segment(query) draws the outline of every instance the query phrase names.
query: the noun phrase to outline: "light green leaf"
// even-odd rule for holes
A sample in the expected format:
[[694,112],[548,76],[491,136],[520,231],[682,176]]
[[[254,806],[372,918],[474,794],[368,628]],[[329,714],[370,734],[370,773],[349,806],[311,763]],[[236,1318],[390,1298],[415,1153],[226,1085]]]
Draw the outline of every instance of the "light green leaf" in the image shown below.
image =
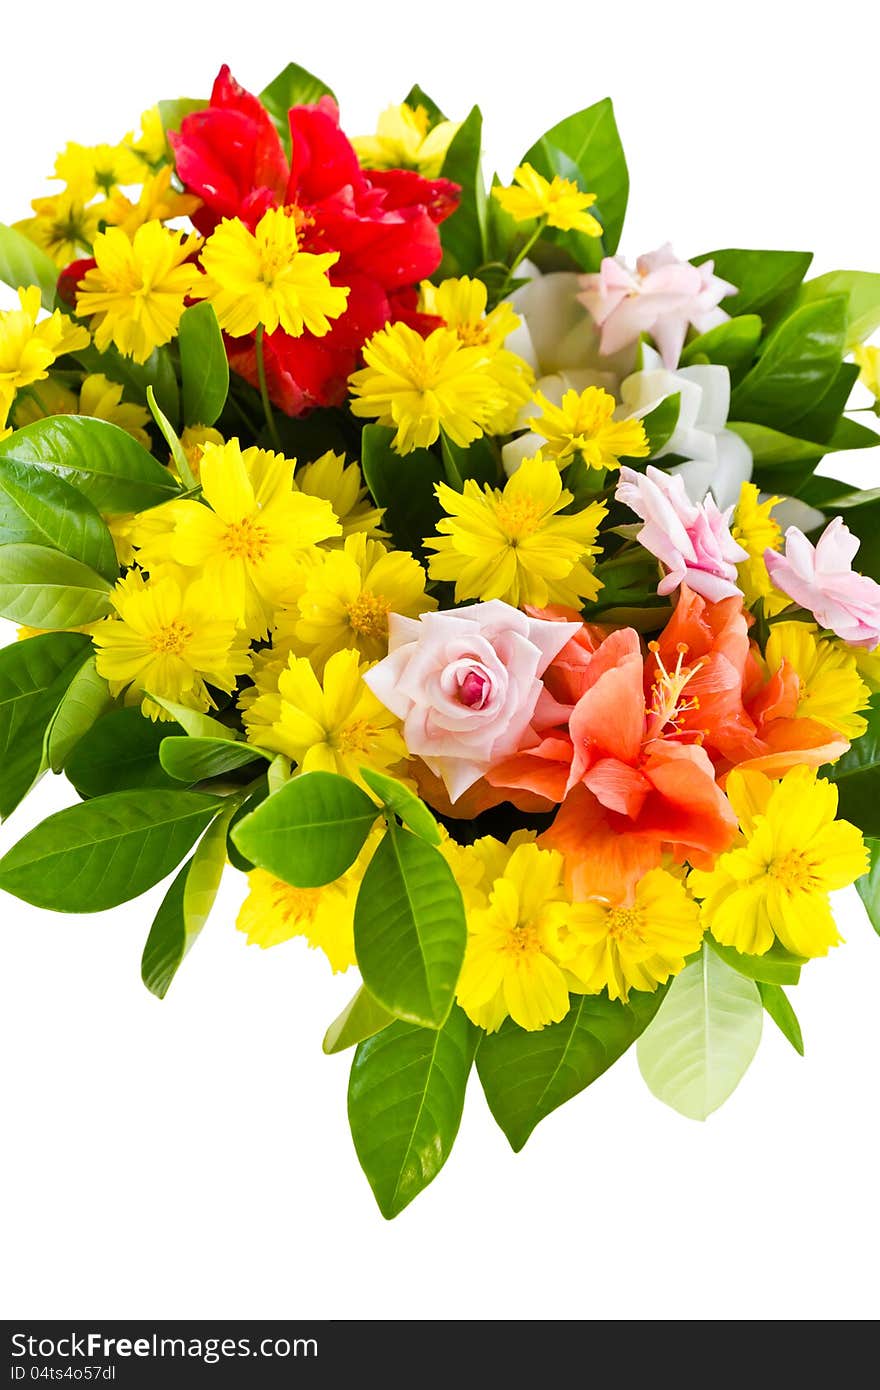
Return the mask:
[[28,792],[42,770],[45,731],[72,677],[88,655],[90,643],[85,635],[70,633],[50,633],[14,643],[0,649],[0,818],[8,816]]
[[267,774],[267,781],[268,793],[271,795],[280,790],[285,784],[291,780],[291,763],[283,754],[277,754],[270,762]]
[[875,931],[880,935],[880,839],[866,839],[866,845],[869,851],[870,865],[869,872],[857,880],[855,886],[864,905],[869,919]]
[[395,1021],[393,1016],[374,1000],[366,988],[362,985],[347,1006],[328,1028],[322,1044],[323,1050],[328,1055],[343,1051],[373,1036]]
[[423,554],[422,540],[432,534],[442,513],[434,491],[434,485],[444,480],[444,470],[441,460],[428,449],[416,449],[405,455],[398,454],[393,447],[394,429],[369,424],[361,435],[361,462],[364,478],[377,505],[385,509],[384,525],[392,533],[399,548],[410,551],[418,557]]
[[203,98],[178,97],[180,98],[161,100],[157,103],[163,128],[166,133],[180,131],[183,122],[186,117],[206,108],[209,103]]
[[95,655],[90,655],[75,673],[48,726],[44,742],[46,761],[53,772],[60,774],[67,759],[77,744],[113,702],[107,683],[97,672]]
[[867,729],[836,762],[822,769],[823,776],[836,783],[838,791],[838,817],[852,822],[868,837],[880,837],[880,694],[873,694],[866,715]]
[[666,992],[661,988],[654,993],[632,991],[628,1004],[610,1000],[606,995],[574,995],[568,1015],[560,1022],[532,1032],[521,1028],[508,1018],[498,1032],[483,1037],[477,1059],[478,1073],[492,1114],[515,1151],[520,1151],[538,1123],[553,1111],[577,1095],[599,1077],[631,1046],[657,1013]]
[[750,365],[754,359],[763,328],[760,316],[755,314],[744,314],[733,317],[691,340],[683,351],[680,365],[686,367],[704,359],[713,364],[727,366],[733,378]]
[[223,804],[216,798],[183,790],[171,791],[150,789],[111,793],[57,812],[24,836],[0,861],[0,888],[36,906],[69,913],[89,913],[115,907],[142,894],[172,871]]
[[78,561],[49,548],[28,544],[0,545],[0,616],[22,624],[44,630],[63,630],[86,626],[112,612],[111,586],[106,579]]
[[456,1006],[441,1029],[424,1029],[397,1021],[359,1046],[353,1062],[348,1095],[349,1120],[357,1155],[385,1219],[398,1215],[436,1176],[448,1158],[460,1124],[467,1081],[473,1059],[478,1033]]
[[404,103],[414,108],[421,106],[427,112],[429,119],[429,130],[448,119],[436,103],[419,85],[415,84],[404,99]]
[[160,746],[159,757],[161,765],[168,774],[177,780],[191,784],[209,779],[262,759],[267,762],[269,755],[254,746],[228,739],[171,736],[164,739]]
[[851,348],[864,342],[880,325],[880,273],[842,270],[826,273],[802,284],[797,295],[797,305],[813,303],[837,295],[845,295],[847,300],[847,318],[846,347]]
[[235,731],[212,717],[186,706],[150,694],[149,698],[167,712],[185,731],[188,736],[201,739],[231,741],[236,740],[237,736]]
[[742,315],[764,312],[793,295],[812,262],[812,253],[790,251],[723,249],[693,257],[693,263],[698,265],[710,259],[714,262],[714,274],[737,287],[738,293],[722,301],[722,306],[729,314]]
[[463,960],[467,933],[461,894],[450,867],[439,851],[412,833],[391,823],[366,871],[357,898],[354,920],[355,951],[364,982],[376,1000],[397,1017],[431,1028],[439,1028],[448,1015]]
[[219,417],[225,404],[229,385],[229,368],[222,336],[216,314],[211,304],[206,301],[186,309],[181,318],[178,337],[183,391],[183,418],[186,425],[212,426]]
[[847,316],[845,297],[837,296],[801,306],[783,319],[770,334],[755,365],[734,390],[729,413],[731,419],[752,421],[785,431],[827,391],[837,375],[845,348]]
[[[641,419],[648,439],[652,457],[668,442],[676,428],[680,412],[681,394],[677,392],[666,397]],[[643,460],[633,460],[638,466]]]
[[801,966],[806,963],[806,959],[793,954],[785,949],[779,942],[775,942],[769,951],[760,956],[741,953],[733,948],[719,943],[710,935],[706,935],[706,943],[726,964],[748,978],[764,983],[793,985],[799,982]]
[[794,1010],[783,989],[777,984],[759,981],[758,988],[764,1009],[800,1056],[804,1056],[804,1045],[800,1025]]
[[168,723],[154,722],[143,716],[139,708],[123,708],[106,714],[81,738],[66,761],[65,774],[82,798],[98,797],[108,793],[143,787],[166,787],[180,788],[180,783],[166,773],[159,762],[159,747],[174,726]]
[[194,490],[198,485],[178,436],[171,423],[159,406],[152,386],[148,386],[146,393],[147,405],[167,445],[183,487],[188,491]]
[[50,257],[21,233],[8,225],[0,224],[0,281],[14,289],[26,288],[34,284],[40,288],[42,307],[50,311],[54,309],[57,282],[59,270]]
[[412,831],[430,844],[435,846],[441,844],[441,834],[436,820],[424,803],[400,781],[369,768],[361,768],[361,775],[366,783],[389,809]]
[[578,168],[585,190],[596,194],[597,202],[591,211],[597,214],[603,226],[603,237],[594,241],[598,254],[614,255],[618,247],[628,201],[629,181],[626,162],[610,99],[606,98],[558,122],[526,153],[521,162],[528,162],[547,178],[557,171],[548,160],[547,151],[549,147],[560,151]]
[[173,476],[124,430],[110,423],[81,416],[52,416],[25,426],[0,443],[0,458],[40,467],[60,476],[86,496],[101,514],[117,514],[148,509],[172,498],[180,492]]
[[260,100],[267,110],[289,154],[291,146],[291,139],[288,115],[289,109],[294,106],[316,104],[324,94],[336,98],[331,88],[304,68],[294,63],[289,63],[267,86],[260,94]]
[[118,579],[119,566],[111,535],[99,513],[85,496],[61,478],[42,468],[0,457],[0,544],[26,543],[49,547],[70,556],[111,581]]
[[294,777],[236,825],[232,833],[233,841],[246,859],[287,882],[299,887],[316,887],[334,881],[349,869],[357,858],[373,825],[380,814],[372,800],[355,784],[340,776],[318,771]]
[[704,1120],[729,1097],[747,1070],[760,1042],[763,1008],[757,985],[729,967],[716,953],[704,945],[699,958],[691,963],[674,979],[656,1017],[639,1040],[637,1049],[640,1069],[649,1088],[656,1097],[688,1118]]
[[487,258],[487,197],[481,163],[482,141],[482,116],[479,106],[474,106],[456,133],[447,150],[441,172],[443,177],[461,186],[461,200],[456,211],[440,225],[440,234],[448,273],[457,275],[472,274]]

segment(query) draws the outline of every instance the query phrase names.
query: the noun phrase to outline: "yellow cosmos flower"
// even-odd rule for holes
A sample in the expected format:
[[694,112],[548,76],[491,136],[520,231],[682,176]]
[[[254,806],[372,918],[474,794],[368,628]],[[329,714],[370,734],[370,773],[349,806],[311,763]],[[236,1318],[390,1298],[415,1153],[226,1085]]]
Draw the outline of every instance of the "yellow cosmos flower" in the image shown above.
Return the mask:
[[495,1032],[508,1015],[521,1027],[531,1032],[564,1018],[569,1008],[569,987],[559,963],[559,934],[570,910],[563,885],[564,866],[561,855],[526,844],[515,849],[501,875],[494,880],[487,907],[470,912],[468,921],[469,931],[466,954],[457,989],[458,1002],[476,1026]]
[[352,535],[345,541],[343,549],[328,553],[321,564],[308,573],[305,588],[297,603],[299,615],[294,631],[318,671],[335,651],[354,649],[368,662],[377,662],[387,655],[389,612],[413,618],[437,608],[437,601],[425,594],[426,575],[422,566],[408,552],[390,551],[380,542],[369,540],[364,535]]
[[855,654],[836,641],[819,639],[817,628],[812,623],[797,621],[772,623],[765,651],[765,660],[768,673],[776,673],[785,661],[797,674],[801,686],[796,715],[810,718],[842,734],[850,740],[858,739],[867,730],[867,720],[858,712],[869,707],[870,691],[860,678]]
[[33,217],[16,222],[13,227],[43,250],[62,268],[85,254],[89,254],[103,214],[103,204],[89,206],[71,190],[65,189],[59,193],[32,200]]
[[399,728],[399,721],[379,702],[362,680],[363,671],[357,651],[343,650],[328,659],[320,682],[309,660],[292,655],[278,682],[278,717],[270,728],[254,718],[247,719],[249,741],[261,747],[284,754],[304,772],[319,770],[337,773],[363,785],[359,772],[362,766],[385,772],[408,756]]
[[102,374],[98,373],[85,376],[80,393],[79,414],[113,423],[123,429],[149,451],[153,445],[146,427],[150,421],[150,415],[147,409],[137,404],[123,401],[123,386],[111,381]]
[[196,266],[186,262],[201,242],[197,234],[174,232],[155,220],[138,228],[131,240],[121,229],[112,227],[94,237],[95,267],[87,271],[77,290],[77,311],[91,317],[96,345],[103,352],[112,343],[124,354],[143,364],[155,348],[169,342],[176,334],[186,301],[200,277]]
[[528,421],[529,427],[543,437],[546,443],[540,447],[543,455],[554,460],[559,468],[564,468],[580,455],[587,466],[597,470],[618,468],[620,457],[644,458],[650,454],[650,445],[641,421],[632,419],[616,421],[612,418],[617,402],[608,392],[596,387],[589,387],[580,393],[572,389],[566,391],[558,408],[539,391],[534,399],[542,414]]
[[544,217],[548,226],[562,230],[575,230],[594,237],[602,236],[602,227],[598,220],[587,211],[596,201],[596,194],[585,193],[571,180],[555,175],[552,180],[548,180],[525,162],[514,171],[514,184],[507,187],[494,187],[491,192],[503,209],[519,223]]
[[[225,443],[223,435],[215,428],[198,425],[191,425],[184,428],[180,436],[180,443],[192,473],[198,483],[200,479],[201,462],[206,444],[221,446]],[[177,476],[177,472],[173,457],[169,455],[168,462],[172,472]]]
[[425,281],[421,288],[421,307],[424,312],[438,316],[444,320],[446,327],[454,331],[464,347],[482,347],[488,359],[484,369],[496,382],[504,402],[497,414],[488,421],[487,428],[493,434],[507,433],[514,427],[519,410],[529,400],[534,382],[534,374],[530,366],[517,354],[504,348],[507,338],[519,327],[521,320],[508,302],[503,302],[487,314],[487,289],[483,282],[466,277],[446,279],[436,287]]
[[168,570],[148,580],[138,571],[131,571],[116,585],[112,596],[118,617],[95,625],[93,631],[98,673],[108,681],[114,696],[128,690],[128,702],[143,696],[142,712],[153,720],[169,718],[160,707],[147,697],[152,695],[202,711],[216,706],[207,685],[232,693],[238,676],[248,672],[251,658],[247,641],[231,618],[217,616],[221,611],[210,588],[203,583],[189,584]]
[[40,291],[36,286],[17,289],[20,308],[0,311],[0,398],[8,410],[16,390],[47,378],[49,367],[62,355],[89,346],[90,338],[86,329],[77,325],[68,317],[57,311],[38,322],[41,306]]
[[602,586],[587,564],[599,550],[595,543],[600,523],[607,511],[599,501],[572,515],[559,515],[572,500],[572,494],[563,488],[557,466],[540,455],[523,463],[502,491],[467,480],[462,494],[443,484],[437,484],[437,495],[449,518],[438,522],[439,537],[427,538],[424,545],[437,553],[429,561],[430,578],[455,582],[455,600],[501,598],[515,607],[557,603],[581,609],[584,599],[594,600]]
[[179,217],[190,217],[201,204],[201,200],[193,195],[178,192],[171,186],[173,168],[169,165],[146,178],[135,203],[118,189],[109,199],[104,207],[103,218],[107,224],[119,227],[131,238],[139,227],[153,220],[165,221]]
[[779,497],[771,496],[761,503],[757,486],[749,482],[743,482],[735,511],[731,531],[734,540],[748,552],[749,558],[737,565],[737,585],[742,590],[747,605],[751,606],[761,599],[766,616],[774,616],[790,604],[791,599],[773,586],[764,558],[766,549],[777,551],[782,549],[782,530],[771,514],[772,510],[780,501]]
[[824,955],[840,940],[830,907],[828,892],[846,887],[868,871],[868,856],[861,832],[852,824],[835,818],[838,802],[837,786],[816,776],[816,771],[799,765],[788,772],[781,781],[773,782],[759,773],[734,768],[727,779],[726,792],[744,833],[740,844],[719,857],[712,871],[692,871],[689,880],[690,890],[702,901],[703,918],[716,940],[746,954],[764,955],[777,939],[790,951],[805,958]]
[[252,638],[266,636],[276,611],[287,599],[303,562],[303,553],[325,538],[340,534],[341,529],[328,503],[292,490],[295,462],[255,447],[242,451],[236,438],[223,445],[204,444],[200,470],[203,500],[209,505],[187,500],[175,501],[161,509],[174,527],[144,540],[141,556],[145,565],[171,560],[204,576],[214,597],[217,610],[234,618]]
[[360,466],[354,462],[347,464],[344,455],[328,451],[315,460],[297,469],[294,481],[294,488],[310,496],[321,498],[329,502],[342,528],[342,539],[328,541],[329,546],[338,546],[350,535],[361,533],[372,539],[384,539],[387,534],[380,529],[385,509],[375,507],[363,482]]
[[224,219],[205,244],[200,261],[205,272],[196,296],[211,301],[222,329],[236,337],[253,333],[261,324],[269,334],[280,328],[295,338],[307,331],[318,337],[328,333],[331,321],[345,312],[349,289],[332,285],[327,272],[340,259],[337,251],[318,255],[300,251],[296,216],[292,211],[282,208],[266,210],[253,234],[239,219]]
[[576,902],[567,919],[567,932],[563,932],[559,957],[568,972],[577,980],[577,991],[594,995],[607,987],[609,998],[627,1001],[631,989],[650,992],[683,969],[686,957],[698,949],[704,932],[699,908],[676,876],[659,867],[641,877],[630,902],[616,904],[598,901]]
[[860,369],[860,381],[871,393],[876,398],[880,398],[880,347],[873,345],[860,345],[853,348],[853,359]]
[[376,135],[355,137],[352,142],[362,168],[382,170],[402,168],[415,170],[427,178],[435,178],[439,175],[448,147],[460,127],[460,123],[440,121],[431,130],[429,114],[421,105],[414,107],[404,103],[387,108],[378,118]]
[[71,191],[86,202],[99,193],[108,194],[121,185],[141,182],[144,167],[128,143],[111,145],[104,143],[88,146],[69,141],[64,150],[55,160],[54,177],[64,182]]

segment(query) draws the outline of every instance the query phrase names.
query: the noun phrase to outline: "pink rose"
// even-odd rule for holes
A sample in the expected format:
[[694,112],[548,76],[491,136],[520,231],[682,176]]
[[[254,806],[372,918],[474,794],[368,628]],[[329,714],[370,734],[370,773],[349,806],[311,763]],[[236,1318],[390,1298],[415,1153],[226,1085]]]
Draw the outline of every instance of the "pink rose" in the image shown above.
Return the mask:
[[644,476],[627,467],[621,467],[616,499],[633,510],[646,523],[636,535],[640,544],[659,559],[669,572],[658,585],[657,594],[668,595],[683,582],[711,603],[739,594],[736,565],[748,558],[748,553],[733,540],[728,526],[733,507],[720,511],[710,493],[700,505],[688,499],[683,477],[668,475],[649,465]]
[[603,258],[599,272],[582,276],[580,299],[602,330],[600,349],[603,355],[615,354],[647,332],[653,337],[666,368],[671,371],[677,366],[688,328],[691,324],[701,333],[727,320],[729,315],[718,307],[721,299],[737,292],[736,287],[714,275],[712,260],[697,266],[677,260],[670,245],[666,244],[654,252],[639,257],[634,272],[619,258]]
[[828,629],[850,645],[872,649],[880,643],[880,586],[872,578],[852,572],[852,563],[861,543],[838,516],[830,521],[814,547],[801,530],[791,525],[785,533],[785,553],[766,550],[764,557],[773,585],[813,614],[820,626]]
[[567,642],[580,630],[581,624],[531,618],[499,599],[456,609],[423,614],[418,620],[391,614],[389,621],[389,655],[365,674],[364,680],[379,700],[404,721],[404,737],[410,753],[421,757],[432,772],[443,780],[453,803],[500,759],[515,751],[527,729],[543,689],[541,675]]

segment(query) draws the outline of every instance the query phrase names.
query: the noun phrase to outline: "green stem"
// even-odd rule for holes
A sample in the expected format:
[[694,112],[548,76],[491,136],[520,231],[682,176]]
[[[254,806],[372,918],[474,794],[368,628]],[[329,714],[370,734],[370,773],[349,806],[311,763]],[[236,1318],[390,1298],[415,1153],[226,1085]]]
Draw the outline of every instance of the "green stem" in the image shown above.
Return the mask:
[[259,324],[256,333],[256,356],[259,387],[268,431],[272,442],[276,450],[283,452],[282,443],[277,428],[268,392],[265,367],[264,346],[265,329],[263,324]]
[[503,299],[516,270],[525,259],[530,251],[539,239],[546,227],[546,218],[541,218],[532,234],[526,240],[508,267],[507,275],[500,292],[498,298]]

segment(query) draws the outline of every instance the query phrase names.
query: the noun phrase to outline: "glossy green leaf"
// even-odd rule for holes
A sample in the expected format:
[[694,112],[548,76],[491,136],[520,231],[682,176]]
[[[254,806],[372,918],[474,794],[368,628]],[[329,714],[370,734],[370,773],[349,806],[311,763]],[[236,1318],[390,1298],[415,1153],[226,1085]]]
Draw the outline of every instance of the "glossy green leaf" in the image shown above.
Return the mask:
[[166,133],[179,131],[186,117],[206,108],[208,104],[207,100],[203,98],[197,98],[180,97],[178,98],[161,100],[157,103],[163,128]]
[[499,1031],[483,1038],[477,1058],[478,1073],[491,1112],[515,1151],[520,1151],[539,1122],[591,1084],[613,1064],[641,1034],[659,1009],[665,990],[650,993],[633,991],[627,1004],[609,1000],[608,995],[573,995],[569,1012],[562,1021],[536,1031],[525,1031],[508,1018]]
[[[666,397],[641,419],[649,442],[652,457],[670,440],[676,428],[680,412],[681,398],[680,393],[676,392]],[[644,460],[631,460],[637,467],[644,464]]]
[[815,401],[804,414],[800,416],[793,427],[799,437],[820,442],[829,442],[841,421],[841,416],[848,403],[853,386],[858,378],[859,370],[857,364],[843,361],[826,392]]
[[361,768],[361,775],[366,783],[389,809],[412,831],[430,844],[435,846],[441,843],[440,829],[433,815],[424,803],[402,783],[396,779],[368,768]]
[[72,633],[50,633],[0,647],[0,817],[7,817],[27,794],[43,768],[43,747],[45,732],[69,682],[88,654],[91,642],[84,635]]
[[764,1009],[800,1056],[804,1056],[804,1045],[800,1025],[794,1010],[785,992],[780,985],[759,980],[758,989]]
[[354,919],[355,952],[364,983],[378,1002],[397,1017],[431,1028],[439,1028],[449,1013],[464,956],[467,932],[461,894],[451,869],[439,851],[417,836],[391,823],[367,868],[358,894]]
[[729,1097],[747,1070],[760,1042],[763,1010],[757,984],[732,969],[714,952],[704,945],[699,957],[674,978],[657,1015],[638,1041],[639,1067],[649,1088],[658,1099],[689,1118],[704,1120]]
[[78,561],[49,548],[30,544],[0,545],[0,616],[25,625],[44,630],[60,630],[82,627],[108,615],[113,610],[110,598],[111,586],[106,579]]
[[613,255],[618,247],[628,200],[629,180],[626,162],[610,98],[605,99],[566,118],[549,129],[524,156],[522,162],[528,162],[547,178],[557,171],[547,150],[559,150],[577,167],[585,190],[596,194],[597,204],[590,210],[597,215],[603,226],[603,237],[593,242],[599,254]]
[[869,919],[875,931],[880,935],[880,840],[868,838],[865,843],[869,853],[870,868],[867,873],[857,880],[855,886],[864,905]]
[[705,359],[710,363],[726,366],[734,378],[753,362],[763,329],[762,320],[758,314],[744,314],[733,317],[691,340],[682,353],[680,366],[688,366]]
[[474,106],[466,119],[460,126],[448,148],[441,171],[442,177],[460,185],[461,199],[457,210],[440,225],[440,236],[448,273],[457,275],[473,273],[487,258],[487,197],[481,163],[482,135],[482,116],[478,106]]
[[0,457],[0,545],[27,543],[55,549],[79,561],[110,581],[115,581],[119,574],[119,565],[110,533],[99,513],[87,498],[61,478],[42,468]]
[[846,346],[851,348],[864,342],[880,325],[880,273],[842,270],[828,272],[802,284],[798,292],[797,301],[798,305],[813,303],[831,296],[845,295],[847,303],[847,319]]
[[0,888],[34,905],[62,912],[85,913],[116,907],[146,891],[173,870],[223,804],[216,798],[182,790],[151,789],[111,793],[55,813],[18,841],[0,861]]
[[290,108],[294,106],[315,104],[326,95],[336,98],[331,88],[303,67],[291,62],[274,78],[260,94],[260,100],[266,108],[289,154],[291,146],[291,138],[288,115]]
[[761,982],[782,985],[793,985],[798,983],[801,967],[807,960],[789,952],[777,942],[763,955],[747,955],[716,941],[711,935],[707,935],[706,942],[726,964],[748,978]]
[[400,1213],[436,1176],[448,1158],[460,1124],[468,1076],[473,1061],[477,1032],[456,1006],[441,1029],[425,1029],[397,1021],[358,1046],[352,1066],[348,1098],[349,1121],[358,1158],[372,1188],[381,1213],[389,1220]]
[[159,758],[162,766],[169,775],[179,781],[191,784],[215,777],[257,761],[268,761],[268,755],[251,745],[227,739],[171,736],[165,738],[160,746]]
[[834,763],[822,769],[822,775],[837,784],[839,798],[838,817],[855,823],[867,837],[880,837],[880,694],[871,696],[870,707],[865,713],[867,724],[866,732],[852,743],[848,751]]
[[79,741],[112,705],[113,701],[107,682],[97,673],[95,655],[90,655],[77,670],[62,697],[46,731],[45,746],[46,761],[53,772],[61,773],[66,761]]
[[206,301],[185,309],[180,322],[178,341],[182,377],[183,419],[185,425],[212,426],[219,417],[225,404],[229,385],[229,371],[226,353],[216,314],[211,304]]
[[394,1016],[390,1014],[373,998],[365,987],[361,986],[349,1003],[327,1030],[322,1044],[323,1050],[328,1055],[343,1051],[373,1036],[395,1021]]
[[417,556],[422,554],[422,540],[434,532],[441,510],[434,491],[435,484],[444,480],[443,464],[431,450],[417,449],[405,455],[398,454],[391,445],[395,432],[383,426],[369,425],[362,431],[361,462],[364,478],[377,505],[385,508],[384,526],[392,533],[399,548],[410,551]]
[[427,113],[429,118],[429,130],[448,119],[433,99],[417,84],[414,84],[404,99],[404,103],[414,108],[421,106]]
[[112,711],[103,717],[82,737],[66,760],[64,773],[82,798],[101,797],[108,793],[143,787],[172,787],[179,790],[180,784],[166,773],[159,762],[159,749],[162,742],[174,728],[173,724],[152,721],[143,716],[139,708],[125,708]]
[[240,852],[234,841],[233,834],[237,825],[263,802],[270,793],[268,788],[267,781],[262,780],[242,804],[237,807],[231,820],[227,837],[227,855],[231,864],[242,873],[250,873],[256,866]]
[[0,224],[0,281],[14,289],[25,288],[34,285],[39,287],[43,309],[54,310],[57,281],[59,270],[50,257],[20,232],[6,224]]
[[463,482],[471,478],[481,485],[499,486],[503,477],[500,455],[493,439],[489,436],[483,435],[466,448],[455,444],[446,434],[441,433],[441,446],[447,482],[461,492]]
[[845,297],[838,296],[802,306],[782,320],[767,338],[758,361],[732,393],[730,419],[752,421],[785,431],[826,392],[837,375],[845,348],[847,316]]
[[226,863],[226,840],[229,823],[235,808],[233,801],[211,824],[200,841],[194,854],[176,877],[154,920],[143,952],[141,968],[142,980],[149,990],[160,998],[164,997],[177,971],[206,923],[215,902]]
[[373,801],[357,786],[342,776],[318,771],[294,777],[233,828],[232,839],[246,859],[297,887],[316,887],[333,881],[348,870],[357,858],[380,812]]
[[225,725],[218,720],[193,709],[151,694],[150,698],[170,715],[179,726],[183,728],[188,736],[200,739],[230,741],[236,740],[237,735],[235,730]]
[[0,458],[44,468],[60,476],[86,496],[101,514],[118,514],[151,508],[176,496],[179,490],[173,476],[127,433],[116,425],[82,416],[53,416],[34,422],[0,442]]
[[727,312],[738,316],[764,312],[769,308],[783,302],[795,293],[812,261],[812,253],[787,251],[731,249],[723,249],[693,257],[693,263],[698,265],[710,259],[714,262],[714,273],[737,287],[738,293],[730,296],[721,303]]
[[809,481],[817,464],[827,453],[872,445],[871,432],[848,420],[840,421],[829,439],[822,443],[796,437],[760,424],[731,420],[727,427],[744,439],[752,451],[755,467],[754,480],[764,489],[799,495],[801,487]]

